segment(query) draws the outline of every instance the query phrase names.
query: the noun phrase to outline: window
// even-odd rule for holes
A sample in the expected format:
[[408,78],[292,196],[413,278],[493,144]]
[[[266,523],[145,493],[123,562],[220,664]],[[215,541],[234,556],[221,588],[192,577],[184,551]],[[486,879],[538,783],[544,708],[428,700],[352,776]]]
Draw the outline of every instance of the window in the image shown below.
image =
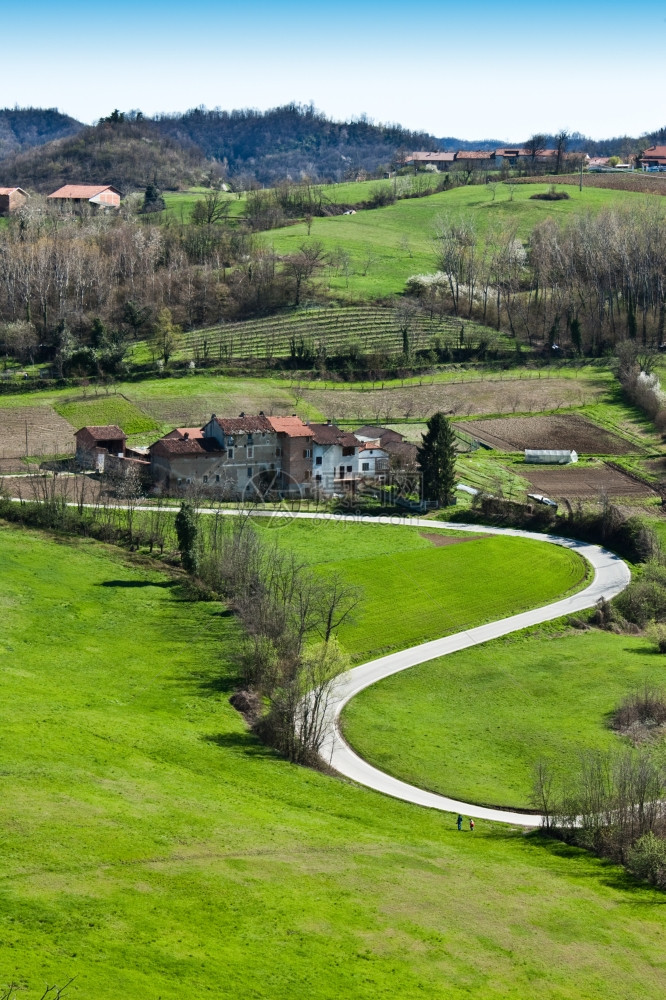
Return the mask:
[[190,485],[192,480],[191,479],[189,476],[186,480],[186,484],[189,485]]
[[182,485],[182,478],[179,477],[177,480],[178,487]]
[[317,474],[315,478],[317,480],[315,481],[319,483],[322,481],[322,477],[321,474]]
[[322,456],[316,456],[315,460],[315,464],[319,466],[321,466],[323,461]]
[[344,446],[342,449],[342,455],[345,456],[354,455],[355,453],[355,447],[353,446]]
[[220,481],[220,475],[218,474],[217,473],[215,479],[216,483],[219,483]]
[[234,456],[234,450],[231,446],[227,452],[229,460],[233,460]]
[[247,448],[247,457],[248,459],[253,458],[254,449],[253,446],[248,445]]
[[312,457],[312,454],[311,449],[304,449],[303,454],[304,459],[308,459]]
[[309,470],[305,470],[304,477],[305,481],[308,481],[310,478],[310,472]]
[[347,472],[352,472],[352,468],[354,468],[350,465],[347,465]]
[[277,457],[281,456],[282,452],[281,448],[279,447],[277,447],[275,451],[275,453]]
[[252,467],[248,467],[247,470],[247,474],[248,478],[251,478],[253,474],[253,472]]
[[362,465],[362,471],[369,471],[370,469],[370,463],[368,462],[363,462]]
[[208,475],[203,475],[203,483],[206,484],[208,483]]

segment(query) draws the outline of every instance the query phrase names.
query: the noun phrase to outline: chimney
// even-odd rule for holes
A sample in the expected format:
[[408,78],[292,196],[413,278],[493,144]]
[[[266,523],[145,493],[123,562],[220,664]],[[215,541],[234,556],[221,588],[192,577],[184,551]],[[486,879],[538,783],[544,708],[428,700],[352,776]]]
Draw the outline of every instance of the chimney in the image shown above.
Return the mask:
[[264,416],[265,416],[265,412],[263,411],[259,411],[259,415]]

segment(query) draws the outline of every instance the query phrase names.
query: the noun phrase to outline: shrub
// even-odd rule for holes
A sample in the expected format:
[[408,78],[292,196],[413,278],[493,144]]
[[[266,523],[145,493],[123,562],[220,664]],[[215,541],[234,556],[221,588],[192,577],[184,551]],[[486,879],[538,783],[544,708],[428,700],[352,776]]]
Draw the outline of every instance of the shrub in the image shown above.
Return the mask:
[[627,696],[613,716],[613,727],[617,729],[627,729],[638,724],[657,726],[666,723],[666,691],[650,685],[646,683],[641,689],[637,689]]
[[627,865],[628,870],[638,878],[646,881],[662,889],[666,889],[666,840],[658,837],[652,832],[648,832],[638,840],[628,854]]
[[614,606],[625,619],[643,628],[651,621],[661,622],[666,620],[666,586],[656,581],[642,578],[633,582],[620,594],[614,599]]

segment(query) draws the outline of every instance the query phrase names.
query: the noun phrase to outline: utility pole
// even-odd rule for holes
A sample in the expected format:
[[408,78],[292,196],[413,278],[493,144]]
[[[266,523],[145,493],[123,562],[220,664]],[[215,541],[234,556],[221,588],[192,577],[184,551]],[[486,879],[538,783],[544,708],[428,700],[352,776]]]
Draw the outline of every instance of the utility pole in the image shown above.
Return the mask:
[[25,424],[25,455],[26,459],[29,455],[28,444],[28,422],[26,419]]
[[583,157],[581,154],[580,167],[580,173],[579,190],[582,194],[583,182]]

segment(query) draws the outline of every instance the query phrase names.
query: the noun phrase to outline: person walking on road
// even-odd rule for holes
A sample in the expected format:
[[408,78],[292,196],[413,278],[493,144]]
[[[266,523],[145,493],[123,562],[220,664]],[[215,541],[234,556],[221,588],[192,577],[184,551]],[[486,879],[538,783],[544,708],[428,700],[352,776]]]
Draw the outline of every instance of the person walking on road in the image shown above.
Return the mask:
[[474,819],[470,818],[469,823],[469,827],[471,832],[473,832],[475,827]]
[[463,817],[459,813],[457,821],[457,825],[458,831],[462,830],[463,821]]

